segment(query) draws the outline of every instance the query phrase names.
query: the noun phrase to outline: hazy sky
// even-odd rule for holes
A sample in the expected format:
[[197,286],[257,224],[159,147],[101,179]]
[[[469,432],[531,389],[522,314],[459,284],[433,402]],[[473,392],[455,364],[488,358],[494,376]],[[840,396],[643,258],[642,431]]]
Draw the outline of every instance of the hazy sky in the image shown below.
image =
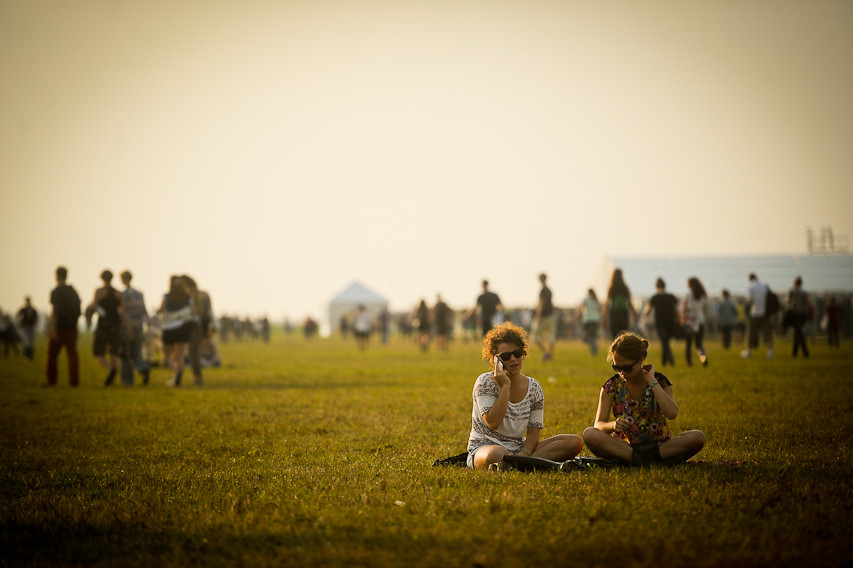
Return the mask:
[[606,256],[805,253],[805,227],[832,226],[838,235],[853,235],[853,1],[445,1],[203,0],[89,1],[0,0],[0,190],[2,194],[0,308],[16,311],[27,293],[45,310],[56,265],[63,264],[86,301],[93,295],[101,269],[131,269],[151,308],[157,305],[172,273],[190,273],[211,293],[217,313],[324,318],[326,301],[356,279],[390,300],[392,309],[407,309],[440,293],[455,308],[472,305],[485,276],[507,304],[533,304],[538,293],[537,273],[547,271],[557,305],[575,304],[598,279]]

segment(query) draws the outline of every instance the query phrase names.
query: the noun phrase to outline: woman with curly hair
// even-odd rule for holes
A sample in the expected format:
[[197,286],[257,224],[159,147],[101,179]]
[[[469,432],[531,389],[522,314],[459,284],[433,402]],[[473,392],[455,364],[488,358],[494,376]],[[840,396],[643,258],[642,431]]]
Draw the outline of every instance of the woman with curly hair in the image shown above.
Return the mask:
[[493,367],[492,371],[481,374],[477,379],[473,388],[472,428],[469,436],[467,466],[476,469],[486,469],[492,464],[501,462],[506,454],[529,456],[555,461],[571,460],[582,450],[583,444],[579,435],[559,434],[540,441],[540,434],[544,424],[544,394],[539,382],[522,374],[523,362],[528,353],[528,347],[525,330],[511,323],[504,323],[492,328],[483,339],[482,357]]
[[[629,464],[646,465],[657,462],[678,463],[685,461],[700,451],[705,443],[705,435],[699,430],[685,431],[672,439],[667,420],[674,420],[678,413],[678,406],[673,395],[673,385],[663,374],[655,372],[653,364],[644,365],[648,352],[649,341],[628,331],[619,335],[611,344],[608,357],[615,373],[602,387],[594,425],[583,432],[583,441],[596,456]],[[610,421],[611,411],[616,420]]]

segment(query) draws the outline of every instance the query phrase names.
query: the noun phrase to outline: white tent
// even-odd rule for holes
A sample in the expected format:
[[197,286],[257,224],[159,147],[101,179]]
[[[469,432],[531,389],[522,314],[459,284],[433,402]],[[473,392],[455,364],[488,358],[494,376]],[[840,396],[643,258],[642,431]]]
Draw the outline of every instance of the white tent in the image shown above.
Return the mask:
[[339,330],[340,326],[340,321],[343,316],[353,311],[360,305],[364,305],[369,313],[376,317],[388,306],[388,301],[358,282],[354,282],[332,299],[329,304],[329,325],[332,332]]

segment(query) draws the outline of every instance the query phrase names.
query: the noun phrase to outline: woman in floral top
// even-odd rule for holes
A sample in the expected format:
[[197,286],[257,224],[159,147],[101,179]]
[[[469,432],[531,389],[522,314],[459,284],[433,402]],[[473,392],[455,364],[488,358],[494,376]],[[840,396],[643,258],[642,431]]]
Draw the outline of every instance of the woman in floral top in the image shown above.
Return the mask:
[[[596,456],[637,465],[646,465],[657,462],[675,463],[685,461],[700,451],[705,443],[705,435],[699,430],[686,431],[672,439],[667,419],[674,420],[678,413],[678,407],[673,395],[673,386],[665,376],[656,372],[652,364],[644,364],[648,351],[649,341],[631,332],[623,332],[611,344],[608,357],[616,374],[606,381],[601,390],[598,408],[594,425],[583,432],[583,441]],[[611,412],[616,420],[610,421]]]

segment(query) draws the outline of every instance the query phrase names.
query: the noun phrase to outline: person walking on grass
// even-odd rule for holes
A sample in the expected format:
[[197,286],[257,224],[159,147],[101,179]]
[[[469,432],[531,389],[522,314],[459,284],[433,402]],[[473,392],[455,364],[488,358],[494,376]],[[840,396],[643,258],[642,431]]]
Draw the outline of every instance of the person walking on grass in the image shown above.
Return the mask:
[[630,329],[632,320],[636,320],[636,313],[632,303],[630,290],[625,282],[622,270],[617,268],[613,271],[606,299],[602,308],[602,325],[608,327],[612,338],[616,337],[623,331]]
[[66,353],[69,371],[69,382],[72,387],[79,387],[79,362],[76,344],[78,335],[77,323],[81,312],[81,301],[78,294],[74,288],[66,283],[68,273],[66,267],[60,266],[55,271],[57,286],[52,291],[50,297],[52,308],[49,322],[48,343],[46,362],[46,387],[56,386],[58,374],[58,355],[62,348],[66,348]]
[[493,325],[496,316],[503,308],[500,298],[497,294],[489,290],[489,284],[488,280],[482,280],[482,292],[477,298],[475,307],[471,309],[473,313],[479,308],[482,335],[486,336]]
[[25,304],[18,312],[16,316],[17,323],[21,331],[21,335],[24,349],[24,356],[26,361],[31,362],[34,357],[34,351],[36,332],[36,328],[39,320],[39,316],[37,312],[33,307],[31,303],[31,299],[28,295],[25,299]]
[[552,300],[552,292],[546,283],[547,277],[543,272],[539,277],[541,287],[533,321],[533,334],[536,344],[542,351],[542,361],[547,362],[553,358],[556,336],[556,327],[557,315]]
[[841,308],[837,301],[835,296],[831,295],[828,299],[825,309],[827,325],[827,342],[830,347],[840,348],[840,336],[839,332],[841,327]]
[[704,287],[699,279],[691,276],[687,281],[688,293],[683,301],[681,315],[682,323],[685,330],[685,358],[688,366],[692,366],[692,348],[694,340],[700,363],[704,366],[708,366],[708,359],[703,341],[707,318],[708,309],[707,294]]
[[758,348],[760,336],[764,340],[766,348],[766,357],[770,360],[773,356],[773,348],[772,315],[767,308],[767,301],[769,294],[769,287],[760,281],[755,273],[750,273],[749,278],[750,285],[747,292],[749,313],[748,348],[741,353],[742,358],[751,359],[752,351]]
[[124,300],[128,323],[125,335],[125,349],[120,366],[121,383],[126,386],[132,386],[134,382],[134,367],[142,376],[143,385],[148,385],[150,374],[150,367],[147,361],[142,357],[142,347],[148,316],[142,292],[132,287],[132,274],[128,269],[121,273],[120,277],[125,289],[122,293]]
[[794,334],[792,356],[796,359],[801,348],[804,358],[809,358],[809,352],[803,328],[812,317],[814,313],[814,308],[807,293],[802,288],[802,278],[798,275],[793,282],[793,287],[789,292],[787,302],[791,320],[790,323],[793,328]]
[[371,313],[367,310],[365,305],[359,304],[353,318],[352,326],[355,335],[358,348],[363,351],[368,348],[370,336],[372,334],[374,325],[374,319]]
[[677,328],[679,324],[678,301],[676,297],[666,291],[666,283],[660,276],[656,281],[656,294],[652,296],[645,308],[644,315],[649,318],[654,310],[655,328],[662,347],[662,366],[675,365],[675,361],[670,342],[676,335]]
[[678,412],[678,406],[673,395],[673,384],[662,374],[655,371],[653,364],[644,364],[648,353],[649,341],[631,332],[625,332],[616,337],[610,347],[608,357],[615,374],[606,381],[601,390],[594,425],[584,430],[583,441],[596,456],[619,462],[636,465],[647,465],[655,463],[682,463],[703,449],[706,438],[700,430],[684,431],[673,439],[667,421],[676,419]]
[[732,341],[732,333],[738,323],[738,314],[737,307],[730,297],[730,292],[726,289],[722,289],[722,299],[718,305],[717,310],[717,321],[721,333],[722,347],[727,350],[730,348]]
[[530,456],[555,461],[571,460],[582,450],[583,444],[580,436],[569,434],[560,434],[541,440],[540,435],[544,425],[544,395],[540,383],[533,378],[522,374],[524,360],[528,353],[527,337],[523,328],[508,322],[493,327],[483,339],[482,357],[493,367],[492,371],[481,374],[476,380],[473,388],[472,427],[469,435],[467,465],[474,469],[486,469],[492,464],[499,464],[506,455]]
[[162,340],[165,360],[171,369],[173,375],[166,385],[176,387],[181,385],[182,376],[188,351],[188,347],[194,328],[197,324],[197,319],[193,308],[192,299],[188,293],[184,284],[179,276],[175,275],[170,277],[169,291],[165,294],[158,312],[162,317]]
[[587,295],[578,308],[577,314],[584,331],[584,340],[589,347],[590,353],[593,357],[597,355],[598,351],[598,330],[601,324],[601,314],[602,308],[601,304],[598,300],[594,289],[589,288]]
[[86,316],[86,326],[88,330],[91,326],[91,318],[93,313],[98,313],[98,322],[93,341],[93,355],[108,372],[104,385],[109,386],[113,384],[117,373],[120,359],[124,357],[124,349],[123,334],[129,326],[122,293],[111,286],[113,275],[110,270],[104,270],[100,276],[104,285],[95,291],[94,297],[91,305],[92,310],[87,309]]

